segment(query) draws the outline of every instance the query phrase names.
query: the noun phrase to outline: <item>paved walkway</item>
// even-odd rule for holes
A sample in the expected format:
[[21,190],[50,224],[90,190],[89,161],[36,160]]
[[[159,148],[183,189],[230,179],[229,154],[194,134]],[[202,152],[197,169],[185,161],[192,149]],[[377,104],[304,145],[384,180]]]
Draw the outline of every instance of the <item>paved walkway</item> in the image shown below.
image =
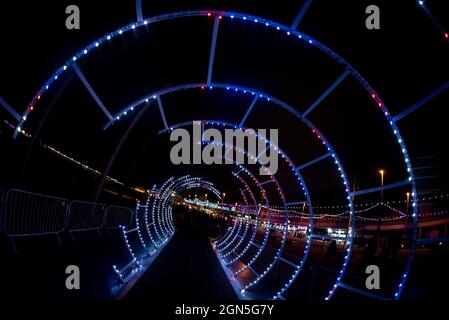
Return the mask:
[[157,258],[141,278],[137,282],[125,297],[125,299],[145,299],[149,298],[162,299],[196,299],[212,300],[223,299],[236,299],[236,296],[231,286],[214,253],[206,236],[198,233],[188,228],[181,228],[176,233]]

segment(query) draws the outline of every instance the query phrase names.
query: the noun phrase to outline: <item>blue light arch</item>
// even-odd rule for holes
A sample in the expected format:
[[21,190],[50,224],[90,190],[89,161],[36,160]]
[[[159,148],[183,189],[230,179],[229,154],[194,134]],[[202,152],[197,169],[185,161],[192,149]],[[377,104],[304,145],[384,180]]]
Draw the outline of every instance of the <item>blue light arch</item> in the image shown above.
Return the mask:
[[[76,70],[77,66],[76,61],[88,56],[90,52],[99,48],[105,43],[117,36],[138,28],[144,27],[153,23],[187,17],[215,17],[217,22],[223,18],[251,21],[259,25],[274,29],[290,37],[304,41],[325,53],[346,69],[345,73],[351,74],[366,90],[376,102],[385,116],[402,151],[405,167],[408,174],[408,183],[411,187],[412,205],[412,241],[409,255],[403,276],[398,284],[394,299],[399,299],[406,282],[412,263],[416,247],[418,214],[417,209],[417,194],[414,174],[405,143],[396,124],[395,118],[390,114],[386,106],[374,89],[369,84],[366,79],[362,76],[345,60],[329,48],[312,37],[287,26],[271,20],[243,13],[213,10],[195,10],[170,13],[144,19],[131,23],[101,37],[75,54],[62,66],[56,70],[53,74],[41,87],[31,100],[19,121],[13,136],[16,137],[43,95],[48,91],[65,71],[71,67]],[[346,175],[335,153],[321,133],[323,143],[330,148],[337,165],[342,170],[342,178],[346,186],[348,185]],[[293,109],[291,113],[298,117],[311,128],[315,127],[310,121]],[[354,233],[353,205],[351,193],[348,200],[352,219],[351,233]],[[338,280],[326,298],[331,298],[339,284]],[[346,267],[351,253],[352,241],[344,262]],[[109,124],[119,119],[120,115],[113,117],[109,117]],[[208,76],[206,83],[195,84],[201,86],[210,85]],[[168,93],[161,90],[157,96]],[[343,270],[339,279],[345,274]]]

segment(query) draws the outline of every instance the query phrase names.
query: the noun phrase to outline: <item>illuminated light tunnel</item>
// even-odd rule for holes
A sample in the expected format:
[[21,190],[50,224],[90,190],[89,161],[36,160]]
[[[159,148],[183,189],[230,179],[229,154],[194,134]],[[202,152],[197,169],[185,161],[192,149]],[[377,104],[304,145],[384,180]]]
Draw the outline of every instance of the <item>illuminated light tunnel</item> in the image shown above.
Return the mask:
[[[6,284],[15,299],[36,295],[41,281],[50,282],[47,297],[127,299],[158,296],[253,300],[384,300],[417,299],[438,294],[431,288],[421,295],[418,282],[426,252],[448,251],[447,186],[430,187],[419,154],[420,139],[413,131],[418,113],[447,101],[447,60],[430,88],[417,90],[403,102],[381,83],[385,79],[356,59],[357,69],[342,55],[319,39],[326,28],[316,26],[308,16],[318,17],[324,4],[307,0],[296,6],[294,20],[266,16],[265,10],[244,12],[228,9],[178,10],[143,16],[141,1],[136,1],[137,18],[95,38],[89,33],[89,44],[67,55],[77,45],[64,50],[66,57],[44,81],[29,86],[37,88],[21,114],[12,107],[24,98],[2,97],[2,148],[7,154],[1,176],[6,187],[2,193],[2,230],[6,260],[4,274],[20,273],[22,263],[40,256],[42,277],[26,285],[28,279]],[[262,141],[256,152],[201,136],[200,153],[207,145],[223,152],[218,158],[227,164],[174,164],[170,161],[171,135],[176,130],[187,132],[199,123],[202,135],[208,129],[224,136],[226,131],[249,132],[245,141]],[[77,265],[82,275],[81,289],[66,290],[64,270],[66,265]],[[425,8],[422,25],[433,22],[444,35],[442,24],[430,14],[430,4],[410,1],[414,9]],[[381,274],[379,288],[367,288],[367,266],[375,266]],[[275,173],[259,158],[267,152],[278,161]],[[278,129],[279,138],[262,135],[257,129]],[[435,64],[444,54],[434,55]],[[183,288],[175,293],[174,284]]]

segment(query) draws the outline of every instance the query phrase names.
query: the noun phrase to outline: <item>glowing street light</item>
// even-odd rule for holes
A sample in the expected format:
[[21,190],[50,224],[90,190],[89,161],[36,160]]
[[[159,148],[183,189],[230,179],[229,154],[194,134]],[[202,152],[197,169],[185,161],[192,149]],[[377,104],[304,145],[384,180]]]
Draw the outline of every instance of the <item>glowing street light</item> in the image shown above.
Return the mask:
[[381,203],[383,203],[383,194],[384,178],[384,174],[386,172],[382,169],[380,169],[379,172],[381,176]]
[[[384,169],[380,169],[379,172],[381,177],[381,181],[380,198],[380,203],[383,204],[383,195],[384,177],[384,173],[385,173]],[[383,206],[381,206],[380,211],[380,213],[378,221],[378,232],[380,233],[381,222],[383,213]]]
[[406,203],[406,212],[408,215],[409,210],[410,196],[410,192],[407,192],[406,195],[407,198]]

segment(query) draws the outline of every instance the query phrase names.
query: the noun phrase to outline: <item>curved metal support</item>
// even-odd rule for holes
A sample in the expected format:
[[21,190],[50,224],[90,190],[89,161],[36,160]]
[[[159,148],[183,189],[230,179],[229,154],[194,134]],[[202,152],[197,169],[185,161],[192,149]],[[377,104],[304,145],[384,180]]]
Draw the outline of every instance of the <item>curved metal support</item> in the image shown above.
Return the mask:
[[159,242],[158,246],[164,242],[164,240],[159,233],[159,229],[160,230],[162,234],[162,227],[160,226],[160,222],[158,216],[156,220],[156,208],[159,204],[161,191],[165,189],[167,184],[172,180],[175,178],[171,177],[164,182],[159,190],[158,194],[154,200],[152,204],[151,214],[152,218],[152,225]]
[[159,206],[162,208],[161,211],[163,214],[162,219],[165,220],[170,232],[173,233],[176,229],[173,222],[172,215],[173,193],[178,193],[191,188],[203,188],[212,192],[217,195],[218,198],[221,199],[220,192],[214,187],[212,183],[199,177],[189,178],[186,176],[173,181],[173,182],[160,197],[164,199]]
[[[157,248],[159,247],[158,243],[155,240],[151,232],[150,226],[154,225],[155,221],[153,219],[151,223],[150,223],[148,219],[149,214],[148,213],[148,209],[150,206],[150,201],[151,203],[152,205],[156,199],[156,196],[154,196],[154,193],[156,189],[156,186],[154,185],[151,190],[147,198],[145,212],[145,221],[146,231],[154,247]],[[153,199],[152,203],[151,200],[151,199]]]
[[[301,270],[310,251],[311,242],[309,236],[312,232],[313,213],[311,200],[305,183],[299,171],[300,171],[278,146],[273,147],[288,164],[297,179],[309,205],[309,216],[310,220],[309,227],[309,232],[306,247],[304,251],[304,255],[299,264],[295,265],[296,269],[289,280],[273,298],[282,298],[280,291],[285,292]],[[257,274],[257,279],[244,288],[242,292],[259,282],[272,268],[275,262],[280,261],[286,262],[288,261],[282,258],[282,253],[288,233],[288,212],[287,205],[280,186],[277,182],[273,176],[271,181],[275,182],[284,204],[285,216],[286,222],[282,239],[281,245],[276,254],[275,261],[260,275]],[[269,233],[270,221],[270,212],[269,210],[267,234],[265,234],[264,241],[261,246],[257,246],[259,249],[255,257],[251,260],[250,264],[254,263],[257,258],[265,248]],[[208,119],[207,124],[237,127],[235,124],[218,121],[209,121]],[[248,250],[257,232],[257,223],[256,221],[253,237],[248,244],[241,256]],[[253,180],[255,180],[257,185],[263,190],[262,192],[265,196],[265,190],[261,187],[265,184],[259,182],[255,177],[251,175]],[[259,158],[249,154],[245,151],[237,148],[235,149],[249,155],[256,163]],[[234,223],[234,227],[224,241],[227,242],[231,236],[236,226]],[[186,122],[175,125],[177,127],[189,125],[193,122]],[[249,171],[244,168],[243,166],[239,165],[242,169],[238,172],[244,171],[249,175]],[[261,138],[271,145],[273,144],[264,137]],[[241,269],[234,276],[246,269],[246,268]],[[212,144],[216,144],[221,145],[215,142],[209,142]],[[220,144],[226,146],[225,142]],[[250,265],[247,267],[251,270]],[[235,163],[236,162],[231,159]]]
[[190,183],[200,181],[202,178],[198,177],[189,178],[189,175],[186,175],[170,182],[160,196],[161,200],[158,205],[158,217],[162,222],[164,230],[164,234],[171,234],[175,230],[170,230],[168,226],[169,222],[168,223],[169,216],[168,218],[164,203],[167,199],[172,196],[173,190],[176,186]]
[[[412,166],[408,160],[408,152],[394,120],[391,116],[387,108],[374,90],[362,76],[347,62],[341,57],[326,46],[315,39],[303,33],[292,30],[292,28],[264,18],[239,13],[218,11],[202,10],[195,11],[189,11],[179,12],[161,15],[133,23],[123,27],[98,39],[76,54],[62,66],[44,83],[39,91],[35,95],[24,112],[18,125],[15,130],[14,137],[19,133],[30,112],[33,111],[35,106],[41,98],[60,77],[75,61],[79,60],[111,39],[124,33],[155,22],[175,19],[183,17],[216,16],[225,17],[231,19],[250,20],[285,33],[295,39],[305,41],[319,49],[344,67],[344,69],[348,70],[370,94],[384,114],[395,135],[403,153],[404,157],[405,166],[409,175],[409,179],[412,191],[412,243],[408,260],[403,276],[398,285],[394,298],[398,299],[403,289],[406,282],[416,248],[417,226],[418,219],[417,206],[417,197],[415,179]],[[335,156],[337,166],[342,173],[342,178],[347,189],[349,190],[347,177],[340,163],[328,141],[319,132],[319,138],[323,143]],[[350,238],[352,239],[354,234],[354,225],[353,204],[352,197],[348,196],[348,200],[350,211]],[[311,122],[301,117],[301,114],[289,107],[284,103],[286,109],[318,132]],[[350,256],[352,245],[352,240],[349,244],[348,253],[345,257],[344,266],[340,275],[340,278],[344,275]],[[338,280],[329,292],[327,299],[331,298],[339,284]],[[119,120],[120,116],[115,119]],[[279,104],[279,100],[275,103]]]
[[158,217],[162,222],[163,229],[164,235],[168,235],[175,231],[169,227],[169,223],[168,221],[169,217],[167,215],[166,208],[165,204],[168,198],[172,196],[173,190],[177,185],[185,183],[192,181],[200,180],[201,178],[196,177],[190,179],[188,175],[171,181],[167,186],[162,192],[160,196],[161,200],[159,203],[157,211],[158,213]]
[[[135,220],[138,237],[141,244],[144,249],[147,253],[148,254],[150,254],[150,250],[148,246],[145,242],[144,240],[140,229],[144,227],[143,226],[140,222],[139,216],[139,212],[141,209],[140,203],[139,199],[136,203],[135,216]],[[143,216],[145,216],[145,211],[143,211]]]
[[[244,179],[242,178],[237,174],[233,172],[233,176],[235,177],[244,184],[245,188],[245,190],[241,191],[242,195],[245,199],[245,201],[247,205],[248,211],[249,209],[248,201],[244,193],[245,191],[249,193],[250,195],[255,208],[257,208],[258,207],[256,199],[251,189]],[[243,242],[247,234],[252,223],[251,224],[251,219],[248,219],[248,222],[246,223],[246,227],[243,234],[240,237],[240,239],[238,243],[230,250],[226,253],[226,252],[222,253],[221,257],[224,259],[230,255],[231,254],[236,252],[236,251],[240,246]],[[256,231],[256,227],[257,223],[256,222],[254,229]],[[226,263],[225,261],[225,265],[229,265]],[[257,222],[257,217],[256,220]]]

